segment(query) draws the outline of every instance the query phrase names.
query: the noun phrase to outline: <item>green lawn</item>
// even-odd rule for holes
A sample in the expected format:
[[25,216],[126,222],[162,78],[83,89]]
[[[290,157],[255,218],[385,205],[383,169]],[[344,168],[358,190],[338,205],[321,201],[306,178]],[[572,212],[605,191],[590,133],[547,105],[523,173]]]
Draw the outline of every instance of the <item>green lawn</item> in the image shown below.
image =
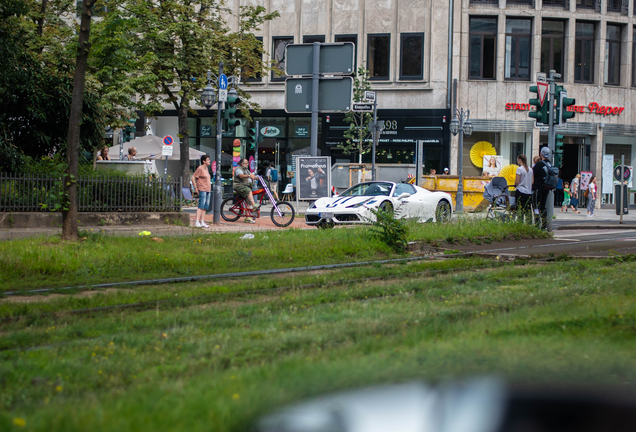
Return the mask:
[[[77,243],[65,243],[54,237],[46,239],[40,238],[0,242],[0,292],[29,289],[63,287],[143,279],[179,277],[241,271],[351,262],[396,257],[390,248],[374,237],[368,227],[327,230],[285,230],[254,233],[256,238],[249,240],[240,239],[244,233],[206,234],[198,232],[195,236],[164,237],[162,242],[153,241],[150,237],[113,237],[84,232],[85,240]],[[409,238],[437,244],[441,241],[495,241],[505,238],[543,238],[546,233],[524,225],[509,224],[503,225],[486,221],[461,221],[453,224],[413,224]]]
[[[83,431],[244,431],[259,415],[300,398],[368,384],[418,379],[429,381],[496,373],[510,380],[618,384],[632,384],[636,376],[636,310],[633,286],[634,263],[615,260],[569,261],[548,264],[500,265],[485,269],[486,261],[461,260],[448,262],[366,267],[288,277],[136,288],[130,291],[114,290],[76,298],[90,299],[88,306],[162,297],[188,297],[192,302],[164,302],[153,308],[115,310],[87,315],[36,315],[41,312],[61,312],[78,306],[72,296],[30,298],[28,318],[0,323],[0,430]],[[5,316],[20,311],[20,305],[5,306],[8,300],[2,300]],[[367,274],[384,278],[354,282],[344,282]]]

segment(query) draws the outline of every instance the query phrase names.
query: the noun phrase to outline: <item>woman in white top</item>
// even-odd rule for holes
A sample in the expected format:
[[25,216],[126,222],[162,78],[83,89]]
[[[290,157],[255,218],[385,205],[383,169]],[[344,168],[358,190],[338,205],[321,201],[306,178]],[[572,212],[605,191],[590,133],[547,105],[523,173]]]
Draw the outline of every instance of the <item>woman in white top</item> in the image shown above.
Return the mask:
[[527,157],[522,154],[517,157],[517,162],[519,166],[516,172],[515,185],[516,190],[515,195],[517,208],[528,208],[531,201],[532,194],[533,172],[527,165]]

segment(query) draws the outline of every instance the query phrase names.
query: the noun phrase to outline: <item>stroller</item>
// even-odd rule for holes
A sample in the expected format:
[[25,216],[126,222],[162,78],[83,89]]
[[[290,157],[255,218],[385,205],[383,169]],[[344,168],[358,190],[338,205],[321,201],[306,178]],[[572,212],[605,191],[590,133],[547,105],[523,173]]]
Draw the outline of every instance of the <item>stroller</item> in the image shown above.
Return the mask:
[[490,203],[487,209],[487,214],[486,218],[492,220],[500,220],[505,222],[513,219],[516,208],[515,203],[515,198],[511,196],[509,191],[510,187],[508,184],[506,179],[502,177],[494,177],[490,183],[486,185],[483,195]]

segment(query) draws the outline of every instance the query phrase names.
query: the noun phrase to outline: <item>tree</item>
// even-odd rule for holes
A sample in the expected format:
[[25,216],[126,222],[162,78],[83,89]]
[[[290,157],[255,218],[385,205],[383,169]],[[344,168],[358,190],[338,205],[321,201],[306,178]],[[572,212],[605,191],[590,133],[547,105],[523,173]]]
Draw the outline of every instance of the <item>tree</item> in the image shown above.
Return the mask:
[[69,120],[67,144],[67,178],[63,181],[67,204],[63,214],[62,240],[78,240],[78,225],[77,178],[79,167],[79,152],[80,128],[84,98],[85,81],[90,45],[89,41],[93,0],[83,0],[81,18],[77,48],[77,58],[74,75],[72,99]]
[[[124,48],[138,61],[136,69],[131,76],[130,84],[140,96],[139,107],[151,115],[161,111],[164,103],[171,103],[178,113],[178,135],[180,139],[180,171],[184,182],[189,182],[189,138],[187,117],[189,112],[196,113],[192,108],[193,102],[199,99],[199,91],[207,84],[206,75],[208,70],[216,71],[220,60],[224,62],[226,75],[241,75],[242,70],[258,74],[264,67],[261,58],[262,46],[252,33],[264,22],[279,16],[277,12],[267,14],[265,8],[258,6],[241,6],[238,18],[239,27],[237,32],[231,32],[225,20],[226,10],[222,8],[223,2],[219,0],[116,0],[116,3],[109,3],[109,12],[105,17],[103,25],[112,32],[118,22],[124,20],[131,45]],[[113,43],[108,37],[100,41],[100,49],[112,51]],[[242,100],[248,100],[250,96],[239,90]],[[250,103],[242,103],[242,108],[248,107]],[[120,39],[114,41],[118,44],[122,44]],[[262,67],[254,67],[257,62]]]
[[[345,144],[341,144],[337,146],[345,154],[358,154],[358,162],[362,164],[362,155],[368,153],[372,147],[372,142],[369,138],[373,132],[369,129],[369,124],[372,120],[372,115],[367,112],[361,112],[349,111],[345,116],[345,123],[349,124],[349,129],[344,132],[344,136],[347,140]],[[360,66],[357,71],[356,77],[354,78],[353,99],[354,102],[364,102],[365,91],[371,91],[371,87],[369,81],[369,72],[364,66]]]

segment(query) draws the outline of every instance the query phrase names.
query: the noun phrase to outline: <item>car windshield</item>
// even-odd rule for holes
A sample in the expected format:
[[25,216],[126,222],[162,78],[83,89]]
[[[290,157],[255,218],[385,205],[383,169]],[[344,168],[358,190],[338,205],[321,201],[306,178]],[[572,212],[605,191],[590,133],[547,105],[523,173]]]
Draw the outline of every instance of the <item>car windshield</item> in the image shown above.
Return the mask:
[[354,186],[342,193],[340,196],[389,196],[393,185],[392,183],[378,182],[373,182],[371,183],[362,183]]

